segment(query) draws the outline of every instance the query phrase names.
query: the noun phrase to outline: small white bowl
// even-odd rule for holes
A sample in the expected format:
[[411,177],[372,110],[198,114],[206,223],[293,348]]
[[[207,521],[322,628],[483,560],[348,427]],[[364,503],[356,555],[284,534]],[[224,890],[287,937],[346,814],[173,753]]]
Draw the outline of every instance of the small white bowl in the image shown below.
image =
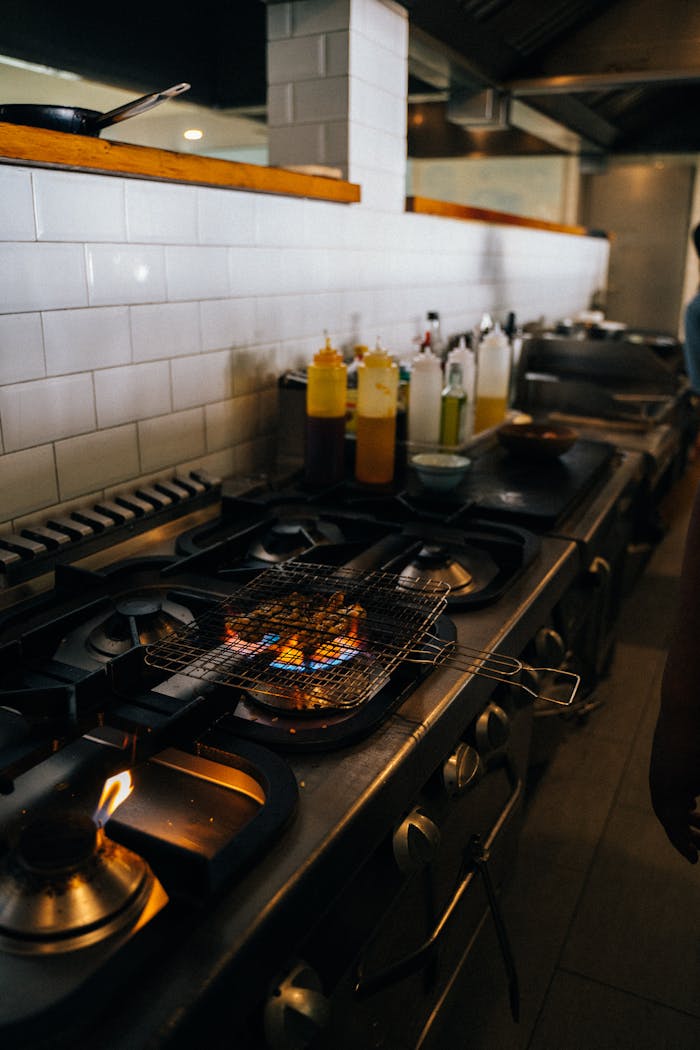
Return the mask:
[[434,452],[427,452],[414,455],[411,459],[411,464],[416,471],[423,486],[428,489],[445,492],[456,488],[464,477],[471,463],[469,458],[457,454]]

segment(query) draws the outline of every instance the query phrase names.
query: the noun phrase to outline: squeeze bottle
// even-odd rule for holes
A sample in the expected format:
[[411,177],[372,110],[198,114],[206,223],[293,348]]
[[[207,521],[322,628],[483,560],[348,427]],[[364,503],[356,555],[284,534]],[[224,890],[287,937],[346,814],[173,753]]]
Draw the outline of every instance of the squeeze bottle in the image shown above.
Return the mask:
[[326,337],[325,346],[317,351],[307,371],[306,414],[305,477],[307,484],[316,487],[335,484],[342,480],[344,473],[344,450],[347,370],[341,354],[331,346],[330,338]]
[[441,395],[443,383],[442,371],[439,359],[429,348],[414,357],[411,364],[411,372],[408,407],[408,440],[413,443],[437,444],[440,438]]
[[474,428],[477,433],[502,423],[506,415],[510,377],[510,342],[497,321],[492,330],[486,333],[480,343],[478,354],[478,367],[476,387],[476,399]]
[[398,384],[398,366],[378,340],[376,347],[366,353],[358,367],[358,393],[355,476],[357,481],[369,484],[388,484],[393,480],[396,437],[396,423]]

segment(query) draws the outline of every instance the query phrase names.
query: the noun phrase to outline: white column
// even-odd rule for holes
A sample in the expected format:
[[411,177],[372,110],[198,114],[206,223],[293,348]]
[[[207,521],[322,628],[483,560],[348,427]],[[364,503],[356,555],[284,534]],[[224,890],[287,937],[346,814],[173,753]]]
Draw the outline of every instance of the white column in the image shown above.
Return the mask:
[[362,186],[362,205],[381,211],[404,211],[406,158],[408,23],[406,10],[392,0],[292,0],[286,3],[267,3],[267,59],[269,163],[274,166],[320,165],[340,169],[343,177]]

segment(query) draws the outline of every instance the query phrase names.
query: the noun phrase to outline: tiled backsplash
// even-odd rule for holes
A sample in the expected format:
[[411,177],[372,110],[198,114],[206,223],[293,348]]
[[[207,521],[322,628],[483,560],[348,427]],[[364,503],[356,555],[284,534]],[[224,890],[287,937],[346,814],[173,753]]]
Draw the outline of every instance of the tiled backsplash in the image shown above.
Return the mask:
[[8,530],[44,518],[57,505],[71,507],[178,469],[202,467],[221,477],[258,470],[269,464],[277,440],[276,381],[281,371],[306,363],[328,330],[335,344],[349,350],[355,342],[373,342],[377,336],[399,357],[411,349],[424,326],[426,310],[439,310],[445,334],[472,327],[486,309],[499,318],[514,309],[520,321],[563,317],[588,306],[592,293],[606,282],[607,241],[521,228],[454,221],[428,216],[374,211],[367,207],[61,171],[0,166],[0,529]]

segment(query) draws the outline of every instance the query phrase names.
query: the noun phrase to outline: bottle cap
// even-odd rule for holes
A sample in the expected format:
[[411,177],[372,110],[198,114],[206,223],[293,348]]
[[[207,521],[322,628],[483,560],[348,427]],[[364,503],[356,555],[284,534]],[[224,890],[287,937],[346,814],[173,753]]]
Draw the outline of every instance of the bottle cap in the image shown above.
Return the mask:
[[336,367],[344,363],[342,356],[337,349],[332,347],[330,337],[326,335],[325,346],[319,349],[314,356],[313,361],[314,365],[322,367]]

